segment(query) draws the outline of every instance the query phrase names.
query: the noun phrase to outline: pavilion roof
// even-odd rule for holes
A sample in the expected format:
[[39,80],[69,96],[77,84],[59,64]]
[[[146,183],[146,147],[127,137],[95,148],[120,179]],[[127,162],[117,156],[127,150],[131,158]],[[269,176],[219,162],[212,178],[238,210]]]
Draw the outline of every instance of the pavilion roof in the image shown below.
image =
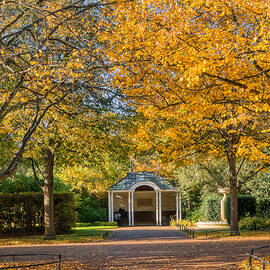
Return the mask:
[[165,178],[164,177],[154,173],[155,172],[129,172],[126,177],[122,179],[115,184],[110,187],[109,190],[128,190],[135,184],[139,182],[148,181],[155,183],[161,190],[174,190],[178,187],[172,182],[170,182]]

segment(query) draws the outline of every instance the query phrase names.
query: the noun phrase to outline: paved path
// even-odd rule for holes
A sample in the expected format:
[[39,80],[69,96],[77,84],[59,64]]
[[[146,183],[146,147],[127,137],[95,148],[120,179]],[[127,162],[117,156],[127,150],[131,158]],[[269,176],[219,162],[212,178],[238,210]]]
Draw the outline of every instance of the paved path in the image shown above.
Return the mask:
[[[247,258],[246,254],[250,251],[250,248],[265,245],[269,245],[270,237],[266,239],[259,238],[251,239],[232,238],[199,240],[186,238],[182,235],[177,236],[178,232],[170,228],[162,227],[154,227],[153,229],[145,227],[139,227],[135,228],[122,228],[114,230],[111,240],[100,242],[96,242],[80,244],[53,245],[41,246],[30,246],[0,247],[0,254],[9,253],[21,253],[46,252],[61,253],[71,259],[80,260],[84,265],[82,269],[112,269],[116,270],[123,269],[236,269],[237,263]],[[144,238],[139,237],[142,234]]]
[[174,239],[187,238],[187,236],[177,229],[173,227],[169,226],[164,226],[160,227],[154,226],[139,226],[137,227],[121,227],[114,231],[113,232],[110,238],[112,240],[124,240],[145,239]]

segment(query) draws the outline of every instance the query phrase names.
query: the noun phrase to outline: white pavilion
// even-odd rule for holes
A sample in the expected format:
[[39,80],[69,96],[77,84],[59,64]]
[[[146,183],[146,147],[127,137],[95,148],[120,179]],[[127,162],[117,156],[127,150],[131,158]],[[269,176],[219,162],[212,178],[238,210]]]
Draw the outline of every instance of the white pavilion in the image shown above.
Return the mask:
[[121,180],[109,188],[108,193],[108,205],[109,221],[111,222],[117,219],[121,225],[131,226],[140,225],[155,225],[159,226],[164,225],[168,225],[171,218],[181,219],[181,198],[180,193],[176,186],[171,182],[170,182],[163,177],[152,172],[129,172],[126,177]]

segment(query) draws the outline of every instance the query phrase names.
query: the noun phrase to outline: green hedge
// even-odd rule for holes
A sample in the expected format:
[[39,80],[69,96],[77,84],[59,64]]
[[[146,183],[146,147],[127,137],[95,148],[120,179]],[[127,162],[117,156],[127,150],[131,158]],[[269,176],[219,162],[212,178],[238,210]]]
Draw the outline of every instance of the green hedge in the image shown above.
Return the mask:
[[257,200],[257,205],[256,212],[257,216],[267,217],[270,218],[270,197],[265,197],[265,198]]
[[222,197],[218,195],[210,195],[208,196],[203,198],[202,203],[201,211],[204,219],[210,221],[219,221],[221,218],[221,209],[220,211],[221,205],[221,201]]
[[256,216],[252,217],[248,217],[244,218],[239,221],[239,229],[242,230],[255,230],[266,229],[270,229],[270,219],[265,217],[259,217]]
[[92,226],[117,226],[117,222],[108,222],[100,221],[96,221],[92,223]]
[[91,207],[87,208],[85,207],[78,210],[77,209],[78,217],[78,221],[80,222],[91,223],[97,221],[106,221],[107,219],[107,212],[105,208],[97,208]]
[[[44,210],[43,193],[20,193],[4,194],[0,193],[0,235],[4,236],[9,235],[17,235],[21,234],[26,235],[43,233],[44,229]],[[76,221],[76,214],[72,194],[68,193],[55,193],[54,196],[55,221],[56,233],[58,234],[70,232]]]
[[[238,197],[238,220],[247,216],[254,216],[256,213],[256,198],[252,196],[246,195],[241,195],[239,196]],[[230,196],[228,196],[225,202],[225,213],[227,221],[230,225]]]
[[76,223],[76,218],[77,216],[75,210],[75,206],[74,202],[73,195],[74,194],[66,192],[62,192],[60,193],[55,193],[54,196],[54,213],[55,229],[57,234],[66,233],[71,233],[72,227],[74,227]]

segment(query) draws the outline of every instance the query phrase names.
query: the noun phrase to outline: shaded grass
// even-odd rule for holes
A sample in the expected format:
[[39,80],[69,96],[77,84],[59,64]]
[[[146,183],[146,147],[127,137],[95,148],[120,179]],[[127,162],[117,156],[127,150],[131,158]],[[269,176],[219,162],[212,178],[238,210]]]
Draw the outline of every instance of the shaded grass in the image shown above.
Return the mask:
[[270,236],[270,230],[257,230],[255,231],[240,231],[240,235],[244,237],[246,236],[247,237],[254,237],[252,236],[257,237]]
[[108,236],[112,233],[107,230],[113,229],[118,227],[116,226],[86,226],[89,224],[80,224],[80,226],[77,226],[72,229],[72,233],[63,235],[57,235],[55,239],[46,239],[42,236],[34,236],[16,237],[0,238],[0,246],[13,245],[22,245],[45,244],[51,244],[72,243],[85,243],[93,241],[100,241],[104,240],[102,234],[103,233],[108,232]]

